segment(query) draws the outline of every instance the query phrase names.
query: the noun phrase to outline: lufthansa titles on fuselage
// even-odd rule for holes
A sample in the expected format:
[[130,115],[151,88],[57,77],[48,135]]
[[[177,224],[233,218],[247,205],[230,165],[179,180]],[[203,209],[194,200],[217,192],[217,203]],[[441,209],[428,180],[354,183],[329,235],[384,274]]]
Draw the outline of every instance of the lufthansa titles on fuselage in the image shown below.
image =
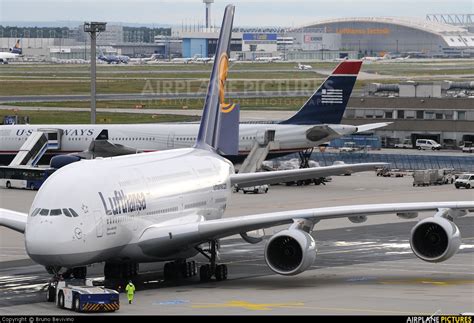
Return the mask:
[[123,190],[114,190],[113,196],[105,197],[102,192],[98,192],[104,208],[106,215],[113,215],[129,213],[136,211],[146,210],[146,203],[145,194],[142,192],[126,194]]

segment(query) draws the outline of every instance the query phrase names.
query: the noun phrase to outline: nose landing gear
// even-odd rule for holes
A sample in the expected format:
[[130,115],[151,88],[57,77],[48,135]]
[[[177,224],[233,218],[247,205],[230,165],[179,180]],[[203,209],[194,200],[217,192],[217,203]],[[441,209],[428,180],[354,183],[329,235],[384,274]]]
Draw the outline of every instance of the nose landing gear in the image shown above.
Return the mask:
[[77,267],[68,269],[62,273],[60,272],[62,268],[59,266],[46,266],[45,268],[49,274],[53,275],[53,276],[48,283],[46,295],[47,302],[55,302],[56,298],[56,288],[58,281],[65,280],[63,279],[68,279],[72,276],[77,279],[85,279],[87,275],[87,267]]

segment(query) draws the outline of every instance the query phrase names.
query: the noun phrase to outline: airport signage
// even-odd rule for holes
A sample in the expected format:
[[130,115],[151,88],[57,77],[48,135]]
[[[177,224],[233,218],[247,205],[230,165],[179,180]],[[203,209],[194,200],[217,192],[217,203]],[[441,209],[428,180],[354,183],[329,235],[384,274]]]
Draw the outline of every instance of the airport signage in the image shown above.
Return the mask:
[[322,42],[323,38],[322,36],[305,35],[304,36],[304,43],[311,43]]
[[277,40],[277,34],[275,33],[244,33],[243,36],[243,41],[256,43],[262,42],[266,43],[271,42],[276,42]]
[[[335,30],[336,33],[346,35],[389,35],[392,31],[388,28],[367,28],[363,29],[353,28],[338,28]],[[328,28],[327,31],[329,33],[335,32],[331,28]]]

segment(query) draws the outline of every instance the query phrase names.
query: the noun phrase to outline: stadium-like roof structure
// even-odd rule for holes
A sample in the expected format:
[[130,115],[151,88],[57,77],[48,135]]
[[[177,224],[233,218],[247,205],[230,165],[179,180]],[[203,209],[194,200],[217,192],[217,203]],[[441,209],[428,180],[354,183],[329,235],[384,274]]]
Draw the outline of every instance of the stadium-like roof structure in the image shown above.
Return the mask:
[[345,22],[354,23],[358,22],[363,23],[373,23],[392,24],[420,30],[438,35],[463,34],[469,33],[466,29],[456,26],[426,20],[418,18],[392,17],[356,17],[354,18],[348,18],[326,19],[303,25],[294,29],[299,29],[319,27],[319,26],[332,23],[343,23]]

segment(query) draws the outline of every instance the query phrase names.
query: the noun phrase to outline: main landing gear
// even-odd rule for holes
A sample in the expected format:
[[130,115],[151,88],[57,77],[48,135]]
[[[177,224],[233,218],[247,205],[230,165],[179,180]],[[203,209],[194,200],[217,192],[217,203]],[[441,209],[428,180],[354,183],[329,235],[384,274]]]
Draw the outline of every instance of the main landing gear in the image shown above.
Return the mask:
[[106,280],[121,280],[121,279],[125,280],[130,279],[137,276],[139,269],[139,264],[131,262],[127,262],[125,263],[105,263],[104,270],[104,276]]
[[309,162],[312,152],[313,154],[314,148],[310,148],[303,151],[298,152],[300,161],[300,169],[305,168],[309,168]]
[[228,272],[226,264],[217,265],[216,260],[218,244],[217,240],[210,240],[208,249],[202,249],[196,246],[196,250],[198,251],[210,261],[210,264],[202,265],[199,270],[200,274],[200,278],[201,282],[205,282],[210,280],[214,275],[217,281],[222,281],[227,279],[227,274]]
[[[218,244],[217,240],[211,240],[209,243],[209,247],[205,249],[196,246],[195,249],[209,260],[210,264],[207,264],[200,266],[199,271],[200,281],[204,282],[212,280],[213,275],[217,281],[222,281],[227,279],[227,266],[223,264],[217,265],[216,263]],[[177,260],[179,261],[169,262],[164,265],[164,277],[165,281],[174,281],[183,278],[193,277],[197,275],[197,265],[194,261]]]
[[165,264],[164,269],[164,277],[165,281],[172,281],[176,280],[180,278],[187,278],[196,276],[197,272],[197,267],[195,261],[177,261],[173,262],[169,262]]

